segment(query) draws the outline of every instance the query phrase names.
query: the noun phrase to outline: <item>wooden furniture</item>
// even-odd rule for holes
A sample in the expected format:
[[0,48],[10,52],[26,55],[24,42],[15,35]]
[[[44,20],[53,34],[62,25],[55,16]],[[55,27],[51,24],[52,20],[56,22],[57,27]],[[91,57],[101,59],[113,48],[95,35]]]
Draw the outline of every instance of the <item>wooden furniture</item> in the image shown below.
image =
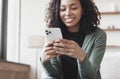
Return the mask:
[[5,62],[7,61],[0,61],[0,79],[29,79],[30,74],[29,76],[30,72],[30,66],[25,64],[16,63],[12,62],[7,62],[9,61]]
[[120,28],[116,28],[114,29],[103,29],[106,31],[120,31]]
[[118,12],[101,12],[102,15],[120,15],[120,12],[116,11]]

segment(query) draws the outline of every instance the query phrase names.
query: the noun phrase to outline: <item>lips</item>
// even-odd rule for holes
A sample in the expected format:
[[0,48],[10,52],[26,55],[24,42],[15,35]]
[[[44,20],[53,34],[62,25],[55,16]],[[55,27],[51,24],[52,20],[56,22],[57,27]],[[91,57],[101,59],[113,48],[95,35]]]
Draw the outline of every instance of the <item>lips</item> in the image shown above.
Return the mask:
[[65,18],[65,22],[68,23],[69,23],[73,22],[74,18]]

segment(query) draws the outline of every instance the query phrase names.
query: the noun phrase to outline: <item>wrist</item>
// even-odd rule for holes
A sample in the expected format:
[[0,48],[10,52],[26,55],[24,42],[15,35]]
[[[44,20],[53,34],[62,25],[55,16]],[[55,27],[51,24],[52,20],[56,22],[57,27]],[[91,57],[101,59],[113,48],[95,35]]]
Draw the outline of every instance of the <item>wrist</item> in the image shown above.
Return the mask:
[[85,60],[86,56],[86,54],[87,53],[83,52],[78,59],[80,60],[78,61],[82,61],[81,62]]

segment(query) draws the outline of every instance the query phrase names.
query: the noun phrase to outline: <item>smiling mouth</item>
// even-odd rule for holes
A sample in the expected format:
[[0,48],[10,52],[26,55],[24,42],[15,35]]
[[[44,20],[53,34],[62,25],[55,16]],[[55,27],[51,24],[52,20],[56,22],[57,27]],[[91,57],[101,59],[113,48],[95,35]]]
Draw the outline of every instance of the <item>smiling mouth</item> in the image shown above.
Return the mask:
[[65,21],[66,23],[70,23],[73,22],[74,18],[66,18]]

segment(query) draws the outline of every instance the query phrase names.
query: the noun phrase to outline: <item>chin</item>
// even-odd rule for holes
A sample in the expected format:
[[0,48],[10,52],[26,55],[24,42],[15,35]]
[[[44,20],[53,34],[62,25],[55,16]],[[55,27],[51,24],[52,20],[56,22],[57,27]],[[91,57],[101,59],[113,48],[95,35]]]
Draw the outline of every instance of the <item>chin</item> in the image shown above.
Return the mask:
[[64,24],[68,27],[72,27],[74,25],[70,23],[68,23]]
[[70,25],[66,24],[67,27],[74,27],[74,25],[68,24]]

